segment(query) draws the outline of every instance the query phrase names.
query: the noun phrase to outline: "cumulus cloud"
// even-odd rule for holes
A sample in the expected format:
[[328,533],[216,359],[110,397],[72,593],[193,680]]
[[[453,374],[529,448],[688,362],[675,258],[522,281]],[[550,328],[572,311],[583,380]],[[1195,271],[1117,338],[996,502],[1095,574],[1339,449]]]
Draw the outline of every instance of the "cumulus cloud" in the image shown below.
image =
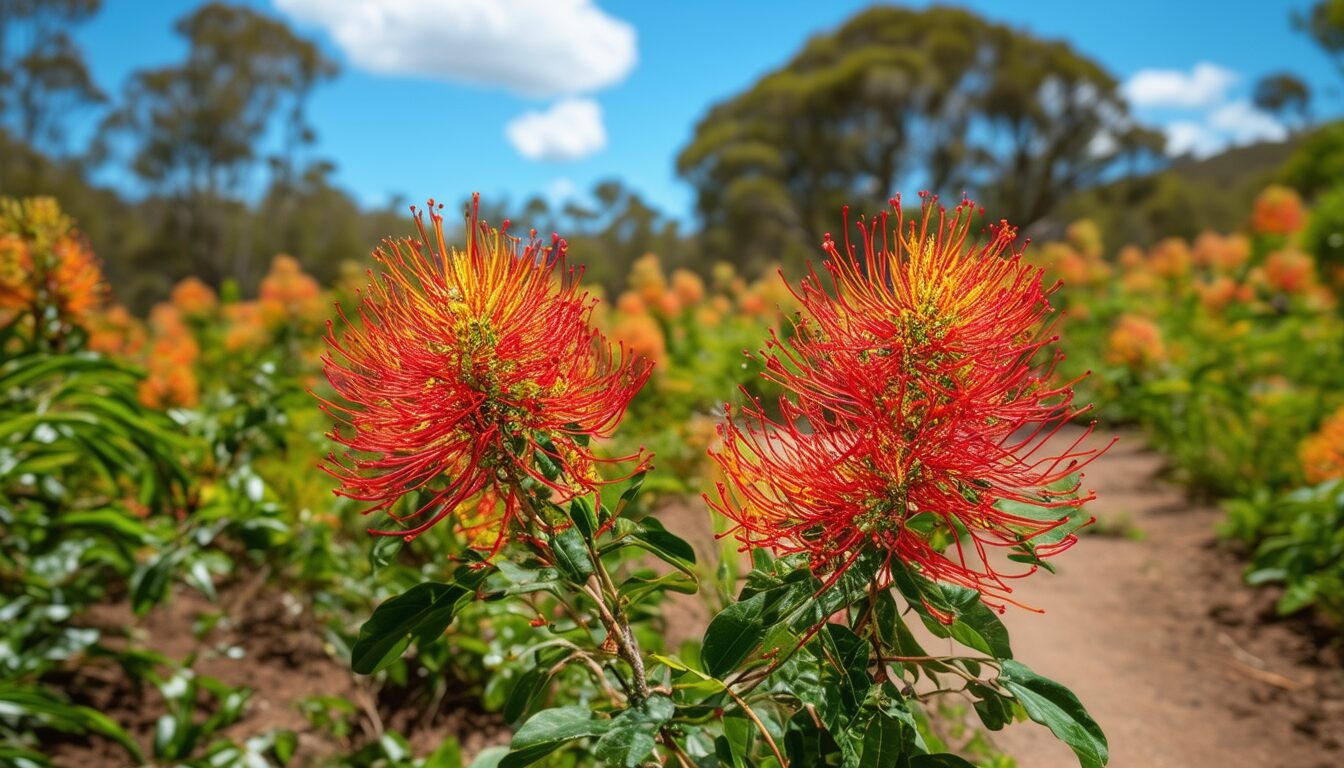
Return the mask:
[[1262,141],[1282,141],[1288,137],[1289,131],[1284,125],[1271,115],[1259,110],[1246,100],[1238,100],[1221,105],[1211,110],[1200,120],[1179,120],[1166,125],[1164,129],[1167,139],[1166,152],[1173,157],[1188,154],[1201,158],[1215,154],[1227,148]]
[[1152,69],[1140,70],[1122,84],[1121,91],[1131,104],[1137,107],[1166,107],[1188,109],[1198,109],[1211,107],[1223,101],[1229,89],[1241,79],[1237,73],[1209,62],[1199,62],[1188,72],[1180,70]]
[[1166,137],[1166,153],[1173,156],[1192,155],[1198,157],[1206,157],[1219,151],[1224,145],[1223,138],[1202,123],[1191,121],[1176,121],[1165,126],[1164,130]]
[[1248,100],[1238,100],[1219,107],[1210,114],[1209,123],[1212,127],[1230,136],[1233,142],[1239,144],[1260,141],[1282,141],[1290,135],[1288,129],[1272,115],[1258,109]]
[[532,160],[551,161],[573,161],[590,155],[605,147],[606,137],[600,105],[590,99],[565,99],[544,110],[531,110],[509,122],[505,128],[506,137],[520,154]]
[[356,67],[380,74],[432,76],[459,82],[504,88],[531,97],[567,96],[599,89],[624,80],[636,63],[636,32],[630,24],[605,13],[587,0],[336,0],[274,0],[277,7],[295,19],[323,27]]
[[1258,109],[1246,98],[1234,98],[1232,90],[1243,80],[1238,73],[1210,62],[1200,62],[1189,70],[1157,69],[1140,70],[1121,85],[1121,92],[1135,110],[1161,124],[1166,137],[1166,153],[1172,156],[1192,155],[1198,158],[1208,157],[1230,147],[1261,141],[1282,141],[1289,135],[1287,128],[1272,115]]

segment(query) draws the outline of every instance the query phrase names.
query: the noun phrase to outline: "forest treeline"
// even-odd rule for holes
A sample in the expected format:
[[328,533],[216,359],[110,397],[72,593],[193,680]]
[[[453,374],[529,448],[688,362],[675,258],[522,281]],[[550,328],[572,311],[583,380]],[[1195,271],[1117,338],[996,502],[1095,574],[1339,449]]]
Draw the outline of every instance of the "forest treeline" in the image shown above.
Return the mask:
[[[1114,75],[1085,53],[958,8],[877,6],[816,37],[745,91],[710,107],[675,160],[678,173],[696,190],[693,224],[659,211],[620,179],[603,180],[581,197],[556,206],[541,197],[496,202],[486,216],[564,233],[594,282],[616,290],[635,258],[654,251],[666,264],[706,271],[718,260],[749,274],[777,263],[793,269],[814,255],[819,234],[834,227],[842,200],[861,210],[877,210],[897,190],[931,189],[952,197],[964,191],[1030,233],[1050,234],[1080,216],[1095,218],[1110,242],[1149,241],[1161,235],[1235,229],[1255,192],[1287,163],[1301,169],[1327,168],[1344,144],[1334,126],[1311,128],[1310,92],[1300,78],[1284,71],[1265,77],[1255,87],[1255,103],[1298,129],[1288,143],[1243,149],[1234,162],[1168,160],[1162,134],[1133,117]],[[88,67],[74,33],[101,11],[101,0],[0,0],[0,195],[55,195],[76,219],[101,258],[120,301],[142,309],[188,274],[217,286],[229,280],[250,295],[274,253],[292,253],[319,279],[332,280],[346,261],[363,259],[379,238],[404,232],[409,224],[403,202],[366,210],[336,182],[339,161],[322,153],[320,130],[308,120],[307,99],[340,75],[339,63],[277,16],[221,2],[202,4],[175,22],[187,49],[182,59],[134,72],[114,90],[104,90]],[[1344,2],[1322,0],[1294,22],[1339,62],[1344,48]],[[136,195],[91,181],[110,176],[134,179]],[[1289,161],[1299,144],[1314,154]]]

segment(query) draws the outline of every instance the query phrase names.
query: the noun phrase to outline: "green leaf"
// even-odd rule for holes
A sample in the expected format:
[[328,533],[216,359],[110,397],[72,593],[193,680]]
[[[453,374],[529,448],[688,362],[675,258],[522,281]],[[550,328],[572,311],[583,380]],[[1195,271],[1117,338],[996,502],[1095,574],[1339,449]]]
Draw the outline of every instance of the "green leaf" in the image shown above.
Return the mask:
[[590,541],[598,527],[597,517],[591,500],[584,496],[574,498],[569,507],[569,517],[586,541]]
[[976,768],[975,764],[951,753],[941,753],[937,754],[913,756],[909,761],[910,768]]
[[905,754],[908,741],[903,735],[904,724],[898,720],[879,713],[871,719],[864,734],[862,750],[859,768],[887,768],[898,765]]
[[545,710],[534,715],[514,734],[509,751],[498,763],[499,768],[521,768],[537,761],[568,743],[581,738],[602,736],[611,727],[611,721],[594,719],[589,709],[583,706],[571,706]]
[[352,669],[359,674],[372,674],[390,665],[402,655],[414,637],[423,642],[431,641],[443,633],[451,622],[460,601],[473,596],[477,587],[486,574],[485,569],[474,571],[459,571],[459,583],[425,582],[385,601],[376,608],[373,614],[361,627],[359,635],[352,649]]
[[512,723],[520,719],[527,711],[528,706],[538,693],[542,690],[549,679],[548,670],[539,665],[529,668],[519,675],[508,695],[501,713],[507,722]]
[[618,540],[604,546],[603,551],[610,551],[623,544],[630,544],[643,549],[690,576],[695,576],[696,555],[690,544],[665,529],[656,519],[648,518],[638,523],[628,524],[631,528]]
[[975,709],[985,727],[992,731],[1000,730],[1014,719],[1012,700],[986,685],[978,683],[972,683],[967,686],[967,690],[978,698],[974,703]]
[[872,684],[868,671],[871,644],[865,639],[860,638],[846,626],[827,623],[817,635],[812,651],[822,660],[820,680],[823,688],[829,692],[824,708],[820,708],[823,720],[835,731],[849,723],[858,712]]
[[369,552],[369,562],[371,571],[376,573],[394,561],[404,544],[404,538],[400,536],[378,536],[375,540]]
[[1060,739],[1070,746],[1077,756],[1082,768],[1100,768],[1108,762],[1109,757],[1107,741],[1101,729],[1070,690],[1056,682],[1038,675],[1021,663],[1010,660],[1003,662],[998,680],[1021,703],[1032,720],[1046,726]]
[[147,613],[151,607],[160,602],[166,597],[171,581],[172,571],[181,555],[178,549],[166,549],[137,571],[132,579],[131,592],[131,602],[134,613],[138,616]]
[[560,571],[575,584],[583,584],[594,574],[594,567],[584,536],[574,527],[569,527],[552,536],[551,541],[555,564]]
[[698,588],[697,581],[680,572],[674,572],[651,578],[636,574],[629,577],[619,587],[619,595],[630,603],[637,603],[649,595],[658,592],[670,591],[685,594],[695,594]]
[[[1007,630],[995,612],[983,603],[975,590],[960,586],[932,581],[906,568],[893,566],[892,571],[895,584],[913,610],[918,613],[929,631],[939,637],[951,637],[966,646],[980,651],[996,658],[1013,658]],[[952,617],[951,625],[943,622],[933,612]]]
[[425,761],[423,768],[462,768],[463,764],[460,746],[456,738],[448,736],[432,754]]
[[659,694],[651,697],[636,707],[631,707],[622,711],[611,721],[609,730],[595,743],[593,754],[606,765],[627,768],[636,768],[652,753],[658,732],[673,715],[675,707],[670,697]]
[[706,670],[715,677],[722,677],[737,666],[764,637],[765,627],[761,616],[766,597],[766,593],[760,593],[745,600],[729,604],[710,621],[703,638],[701,658]]

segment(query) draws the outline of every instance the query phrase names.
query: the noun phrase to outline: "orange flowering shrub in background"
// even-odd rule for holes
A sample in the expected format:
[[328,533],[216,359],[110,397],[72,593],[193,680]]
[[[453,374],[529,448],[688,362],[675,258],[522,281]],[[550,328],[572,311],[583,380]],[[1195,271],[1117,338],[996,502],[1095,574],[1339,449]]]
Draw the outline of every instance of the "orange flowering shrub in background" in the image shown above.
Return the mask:
[[274,257],[268,272],[261,280],[258,299],[266,322],[273,327],[294,322],[316,324],[325,316],[327,307],[321,287],[313,277],[304,272],[298,260],[286,254],[281,254]]
[[195,276],[190,276],[178,282],[173,288],[170,294],[170,303],[184,315],[191,318],[202,318],[212,316],[217,309],[220,302],[214,289]]
[[1301,198],[1293,189],[1278,185],[1272,185],[1261,192],[1254,201],[1250,224],[1251,231],[1258,235],[1287,236],[1295,234],[1302,229],[1305,223],[1305,211]]
[[1322,424],[1319,430],[1305,439],[1300,448],[1299,454],[1307,481],[1314,484],[1330,480],[1344,478],[1344,406],[1328,417]]
[[81,234],[52,197],[36,197],[23,199],[0,198],[0,323],[8,324],[19,318],[30,324],[50,310],[54,316],[54,326],[45,320],[33,326],[33,334],[55,345],[64,344],[63,339],[76,329],[84,329],[94,311],[106,300],[107,289],[99,263]]
[[1106,358],[1109,362],[1137,370],[1144,370],[1165,360],[1166,352],[1161,330],[1153,320],[1137,315],[1127,314],[1119,317],[1107,340]]

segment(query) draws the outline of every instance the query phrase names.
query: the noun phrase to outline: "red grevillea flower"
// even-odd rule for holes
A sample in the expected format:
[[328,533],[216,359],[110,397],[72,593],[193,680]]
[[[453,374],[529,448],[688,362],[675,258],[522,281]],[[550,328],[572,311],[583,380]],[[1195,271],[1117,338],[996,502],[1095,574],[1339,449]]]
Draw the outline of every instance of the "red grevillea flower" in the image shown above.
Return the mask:
[[729,416],[719,430],[724,446],[711,454],[725,475],[710,503],[737,525],[732,532],[744,547],[769,547],[778,554],[807,553],[815,570],[837,576],[866,549],[875,548],[927,577],[975,589],[990,598],[1010,602],[1007,579],[1024,575],[1002,573],[990,549],[1030,545],[1042,559],[1075,542],[1074,535],[1045,536],[1071,521],[1069,513],[1095,497],[1078,493],[1078,470],[1100,452],[1082,446],[1091,429],[1073,441],[1057,439],[1061,424],[1082,412],[1073,406],[1072,383],[1051,383],[1058,354],[1048,298],[1054,289],[1042,286],[1040,270],[1025,263],[1013,246],[1017,232],[1005,223],[989,228],[985,244],[971,240],[975,208],[968,200],[949,212],[927,197],[919,220],[903,220],[899,199],[893,200],[893,214],[858,223],[862,251],[850,246],[847,213],[843,247],[826,236],[826,281],[813,270],[794,291],[801,305],[793,334],[786,342],[774,334],[761,355],[768,377],[787,391],[774,418],[756,402]]
[[[611,346],[589,323],[595,300],[578,289],[580,271],[565,266],[565,242],[556,237],[550,247],[517,239],[478,221],[476,200],[468,217],[466,251],[445,247],[442,219],[430,200],[431,233],[425,230],[422,212],[415,212],[420,238],[386,242],[373,254],[383,269],[363,294],[356,323],[337,307],[345,329],[338,335],[329,325],[324,370],[339,399],[324,405],[340,422],[329,436],[348,448],[340,457],[329,455],[325,468],[343,484],[336,493],[374,504],[368,511],[385,510],[406,528],[369,532],[413,538],[448,516],[475,541],[485,541],[498,551],[520,509],[522,487],[533,484],[559,502],[590,492],[603,483],[596,470],[597,461],[633,461],[643,467],[644,455],[600,460],[588,446],[588,438],[609,434],[650,372],[650,364]],[[391,511],[396,500],[417,489],[431,492],[427,503],[401,514]]]

